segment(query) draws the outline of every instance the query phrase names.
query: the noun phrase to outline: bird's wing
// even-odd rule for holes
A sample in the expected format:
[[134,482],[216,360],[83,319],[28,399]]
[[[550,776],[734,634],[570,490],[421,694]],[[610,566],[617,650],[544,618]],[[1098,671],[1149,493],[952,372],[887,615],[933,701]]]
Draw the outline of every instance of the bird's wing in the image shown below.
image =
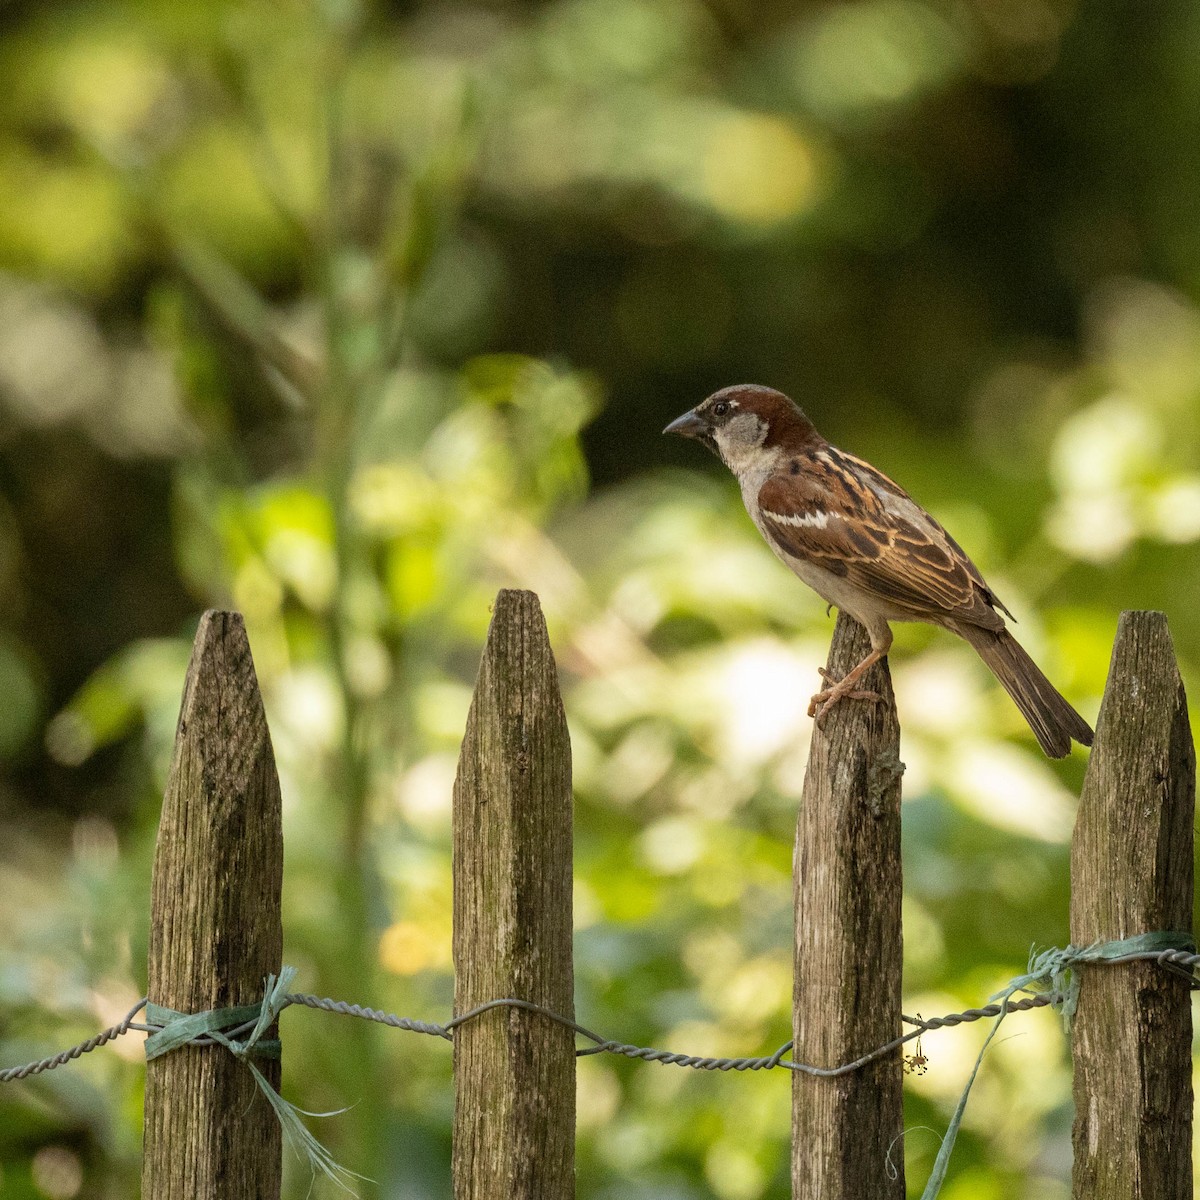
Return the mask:
[[760,518],[766,533],[784,553],[813,563],[919,617],[944,616],[995,629],[1004,627],[996,608],[1007,613],[972,562],[941,525],[892,481],[862,460],[826,445],[809,449],[789,460],[764,483],[758,495]]

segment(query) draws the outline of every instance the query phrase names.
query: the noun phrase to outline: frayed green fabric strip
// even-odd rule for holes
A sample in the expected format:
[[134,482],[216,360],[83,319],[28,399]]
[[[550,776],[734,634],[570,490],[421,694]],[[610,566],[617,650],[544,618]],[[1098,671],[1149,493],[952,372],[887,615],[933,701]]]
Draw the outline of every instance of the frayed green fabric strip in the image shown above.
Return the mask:
[[1081,947],[1070,946],[1031,952],[1027,973],[1014,979],[1004,988],[989,998],[990,1002],[1000,1002],[1001,1008],[982,1046],[951,1119],[921,1200],[936,1200],[942,1187],[970,1092],[988,1048],[1008,1013],[1008,1002],[1019,992],[1056,992],[1059,997],[1053,1006],[1062,1013],[1067,1028],[1077,1009],[1079,990],[1079,975],[1076,969],[1081,964],[1118,960],[1126,956],[1176,950],[1193,953],[1195,944],[1191,935],[1179,932],[1159,931]]
[[1060,994],[1062,998],[1055,1006],[1061,1013],[1068,1029],[1077,1007],[1079,992],[1079,974],[1074,968],[1082,964],[1115,960],[1130,955],[1177,950],[1191,953],[1195,950],[1195,943],[1191,935],[1183,932],[1158,931],[1109,942],[1098,942],[1082,948],[1068,946],[1065,950],[1052,949],[1031,955],[1030,972],[1021,982],[1023,987],[1035,987],[1040,984]]
[[154,1003],[147,1003],[145,1010],[146,1022],[164,1027],[146,1038],[145,1059],[151,1061],[184,1045],[189,1044],[199,1037],[238,1027],[256,1019],[261,1011],[261,1004],[210,1010],[194,1014],[185,1014]]
[[[253,1062],[253,1058],[280,1059],[281,1042],[263,1037],[288,1002],[288,992],[297,973],[296,968],[284,966],[278,976],[270,975],[266,978],[265,993],[262,1003],[186,1014],[152,1003],[146,1005],[147,1023],[163,1027],[147,1037],[145,1047],[147,1062],[203,1037],[220,1044],[245,1063],[277,1118],[287,1142],[298,1156],[307,1159],[314,1176],[319,1171],[342,1189],[355,1194],[349,1180],[366,1178],[341,1166],[305,1126],[300,1116],[332,1116],[344,1111],[316,1113],[300,1109],[283,1099]],[[244,1038],[231,1033],[250,1026]]]

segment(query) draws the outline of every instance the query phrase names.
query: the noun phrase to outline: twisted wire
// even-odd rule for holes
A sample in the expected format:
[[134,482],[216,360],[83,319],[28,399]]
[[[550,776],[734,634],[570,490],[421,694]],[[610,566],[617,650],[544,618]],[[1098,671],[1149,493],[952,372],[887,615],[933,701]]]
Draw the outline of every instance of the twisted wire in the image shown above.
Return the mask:
[[143,997],[120,1022],[106,1029],[85,1041],[51,1056],[17,1067],[0,1070],[0,1083],[23,1079],[58,1067],[98,1048],[136,1028],[141,1029],[146,1027],[135,1024],[134,1019],[142,1010],[147,1002]]
[[451,1032],[442,1025],[399,1016],[371,1008],[308,994],[289,994],[286,998],[286,1005],[299,1005],[318,1010],[368,1020],[403,1030],[436,1036],[452,1040]]
[[[532,1012],[564,1026],[593,1044],[575,1051],[578,1057],[607,1053],[643,1061],[707,1071],[756,1071],[782,1068],[821,1077],[835,1077],[852,1073],[927,1032],[998,1016],[1003,1012],[1025,1011],[1059,1003],[1063,998],[1062,993],[1050,991],[931,1018],[901,1016],[910,1031],[845,1064],[827,1069],[786,1059],[794,1043],[789,1041],[767,1057],[705,1057],[639,1046],[608,1039],[545,1006],[514,998],[501,998],[486,1002],[442,1024],[400,1016],[364,1006],[303,993],[289,993],[280,1008],[296,1005],[382,1024],[386,1026],[452,1041],[454,1030],[490,1011],[502,1007]],[[59,1067],[132,1031],[155,1033],[163,1026],[134,1020],[148,1003],[144,997],[117,1023],[85,1041],[51,1056],[21,1066],[0,1070],[0,1083],[21,1080]],[[1200,964],[1200,954],[1174,949],[1159,951],[1139,951],[1111,958],[1088,960],[1089,965],[1111,965],[1136,961],[1148,961],[1178,974],[1185,974],[1194,989],[1200,986],[1191,970]],[[256,1024],[252,1020],[225,1035],[230,1038]],[[193,1044],[215,1044],[214,1039],[205,1035],[195,1038]]]

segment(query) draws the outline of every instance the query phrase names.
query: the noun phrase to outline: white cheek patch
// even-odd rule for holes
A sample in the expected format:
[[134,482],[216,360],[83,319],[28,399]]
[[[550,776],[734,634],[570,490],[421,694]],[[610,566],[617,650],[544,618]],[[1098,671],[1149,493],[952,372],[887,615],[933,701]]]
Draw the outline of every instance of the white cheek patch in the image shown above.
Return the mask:
[[762,445],[767,433],[767,425],[755,413],[741,412],[730,419],[718,432],[718,437],[729,443],[735,443],[748,447],[757,447]]
[[714,430],[714,437],[723,460],[736,473],[752,468],[763,455],[762,446],[768,431],[766,423],[753,413],[746,412],[737,414],[723,425]]
[[806,527],[825,528],[829,523],[833,515],[826,511],[815,511],[809,513],[785,515],[778,514],[771,512],[764,512],[765,516],[780,524],[796,527]]

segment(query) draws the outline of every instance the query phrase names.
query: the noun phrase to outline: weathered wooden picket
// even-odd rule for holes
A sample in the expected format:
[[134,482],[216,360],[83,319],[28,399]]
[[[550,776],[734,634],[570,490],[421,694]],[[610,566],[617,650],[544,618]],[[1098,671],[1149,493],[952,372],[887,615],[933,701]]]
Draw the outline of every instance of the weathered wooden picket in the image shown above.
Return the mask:
[[[497,600],[463,743],[454,796],[454,953],[457,1013],[501,996],[524,999],[569,1017],[574,1003],[571,941],[572,809],[570,745],[552,654],[537,597],[503,590]],[[266,974],[280,972],[282,840],[279,785],[245,631],[238,614],[213,612],[202,619],[189,669],[155,858],[149,972],[150,1001],[183,1012],[259,1003]],[[794,1060],[833,1068],[878,1047],[901,1033],[900,734],[886,662],[866,678],[885,703],[839,705],[814,733],[796,830]],[[1078,946],[1157,930],[1191,931],[1195,759],[1183,693],[1165,617],[1146,612],[1122,614],[1072,847],[1071,936]],[[1082,982],[1072,1041],[1075,1068],[1075,1200],[1181,1200],[1192,1195],[1190,1003],[1188,981],[1145,961],[1080,967]],[[453,1183],[456,1200],[566,1200],[574,1195],[575,1054],[571,1030],[537,1013],[507,1007],[493,1010],[454,1031]],[[281,1154],[279,1124],[243,1065],[219,1048],[187,1046],[148,1063],[143,1188],[145,1200],[272,1200],[280,1194]],[[831,1200],[903,1197],[900,1047],[862,1069],[833,1079],[793,1073],[793,1196]],[[865,650],[865,632],[843,616],[836,628],[828,667],[838,676]],[[278,1087],[279,1064],[262,1067]]]

